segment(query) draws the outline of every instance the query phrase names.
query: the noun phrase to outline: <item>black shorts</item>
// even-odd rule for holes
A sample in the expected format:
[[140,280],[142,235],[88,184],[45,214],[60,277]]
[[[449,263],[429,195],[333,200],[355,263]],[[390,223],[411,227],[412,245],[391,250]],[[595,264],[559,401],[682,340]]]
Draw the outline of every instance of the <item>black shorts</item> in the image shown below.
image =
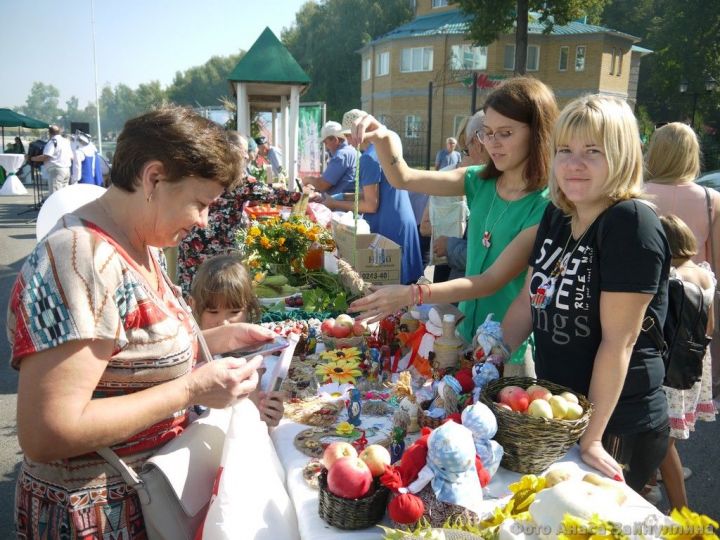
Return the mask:
[[633,489],[639,493],[654,474],[664,459],[668,450],[670,428],[668,423],[657,429],[633,434],[617,434],[605,433],[602,439],[603,448],[622,466],[625,482]]

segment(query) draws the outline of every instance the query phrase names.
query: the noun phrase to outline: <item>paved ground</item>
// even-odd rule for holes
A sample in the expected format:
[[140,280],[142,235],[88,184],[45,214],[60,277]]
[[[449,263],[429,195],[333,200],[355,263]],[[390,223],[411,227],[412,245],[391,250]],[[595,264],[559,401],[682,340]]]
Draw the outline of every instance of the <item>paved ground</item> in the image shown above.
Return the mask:
[[[32,196],[17,197],[0,197],[0,538],[8,538],[12,536],[14,484],[21,456],[16,438],[16,423],[15,419],[17,375],[9,366],[9,348],[5,332],[6,318],[6,308],[11,287],[17,273],[25,258],[35,245],[34,212],[18,215],[32,206]],[[720,517],[720,422],[710,423],[701,422],[690,440],[678,445],[684,464],[692,469],[695,474],[686,482],[691,506],[695,511],[707,514],[716,519]],[[661,502],[661,508],[667,505]]]

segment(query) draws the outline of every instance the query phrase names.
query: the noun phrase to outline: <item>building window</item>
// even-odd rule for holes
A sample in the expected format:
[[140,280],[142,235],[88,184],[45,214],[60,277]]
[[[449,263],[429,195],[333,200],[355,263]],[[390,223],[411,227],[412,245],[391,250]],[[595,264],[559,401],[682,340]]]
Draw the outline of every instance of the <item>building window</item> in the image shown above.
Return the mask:
[[401,72],[409,72],[432,71],[433,67],[433,47],[416,47],[414,48],[407,48],[402,50],[401,65]]
[[586,46],[576,46],[575,65],[575,71],[585,71],[586,50]]
[[375,61],[375,76],[381,76],[389,74],[389,61],[390,55],[389,51],[376,54]]
[[362,67],[362,78],[365,82],[365,80],[369,80],[371,77],[371,58],[367,57],[369,58],[363,58]]
[[[539,67],[539,60],[540,48],[536,45],[529,45],[527,49],[526,68],[529,71],[538,71]],[[504,50],[503,68],[506,70],[515,70],[515,45],[505,45]]]
[[622,75],[623,55],[622,51],[618,47],[617,52],[616,73],[617,77]]
[[613,47],[611,53],[611,60],[609,73],[610,75],[614,75],[615,74],[616,60],[616,48]]
[[540,47],[536,45],[528,45],[527,51],[526,66],[527,71],[539,71]]
[[451,49],[451,69],[458,70],[483,70],[487,69],[487,47],[475,47],[464,44],[462,45],[453,45]]
[[432,0],[432,7],[433,9],[442,7],[446,7],[448,4],[448,0]]
[[560,46],[559,67],[559,71],[566,71],[568,67],[569,47],[565,46],[561,47]]
[[515,45],[505,45],[504,50],[504,55],[503,68],[506,70],[515,70]]
[[420,126],[421,120],[420,116],[414,115],[407,115],[405,118],[405,138],[418,138],[419,136]]
[[382,114],[378,114],[376,117],[381,124],[386,125],[390,119],[389,115],[381,113]]

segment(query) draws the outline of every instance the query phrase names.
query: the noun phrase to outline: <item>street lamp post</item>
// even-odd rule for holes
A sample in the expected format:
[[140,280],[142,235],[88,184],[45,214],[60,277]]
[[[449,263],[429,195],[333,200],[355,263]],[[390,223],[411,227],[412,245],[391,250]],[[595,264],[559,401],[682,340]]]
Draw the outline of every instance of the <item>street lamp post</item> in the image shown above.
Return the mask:
[[695,116],[698,96],[705,93],[710,93],[715,90],[717,83],[713,77],[709,76],[704,82],[705,92],[688,92],[689,88],[689,83],[684,78],[679,85],[679,92],[684,95],[686,94],[692,96],[693,100],[692,102],[691,127],[695,130]]

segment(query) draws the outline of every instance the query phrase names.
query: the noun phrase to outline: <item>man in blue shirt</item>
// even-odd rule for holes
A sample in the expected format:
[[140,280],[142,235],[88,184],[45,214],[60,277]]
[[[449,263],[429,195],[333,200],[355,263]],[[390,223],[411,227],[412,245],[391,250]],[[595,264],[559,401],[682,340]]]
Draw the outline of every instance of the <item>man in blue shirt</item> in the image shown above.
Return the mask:
[[321,128],[321,139],[330,156],[326,167],[321,176],[310,176],[303,178],[303,183],[312,191],[318,192],[325,196],[329,196],[339,193],[354,192],[354,182],[357,158],[356,149],[346,143],[346,137],[342,131],[342,127],[338,122],[330,121]]
[[437,152],[435,163],[435,169],[440,170],[451,165],[454,169],[459,164],[462,158],[461,154],[456,150],[457,144],[457,140],[453,137],[446,138],[446,148]]

